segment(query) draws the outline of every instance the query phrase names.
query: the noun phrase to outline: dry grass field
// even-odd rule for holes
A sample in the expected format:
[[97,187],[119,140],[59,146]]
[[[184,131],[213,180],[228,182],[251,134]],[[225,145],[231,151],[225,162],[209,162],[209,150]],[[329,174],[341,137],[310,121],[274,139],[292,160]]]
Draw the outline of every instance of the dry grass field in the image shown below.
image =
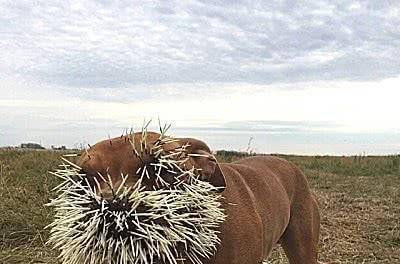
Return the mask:
[[[322,228],[320,254],[320,260],[324,263],[400,263],[400,156],[358,157],[328,157],[280,156],[295,163],[303,170],[319,200],[322,218]],[[46,172],[59,165],[61,152],[41,151],[22,151],[0,150],[0,263],[57,263],[57,252],[44,245],[49,232],[42,229],[52,221],[53,211],[43,206],[53,194],[49,191],[57,184],[58,179]],[[219,160],[228,162],[239,157],[238,153],[219,151],[218,156]],[[269,263],[285,263],[282,250],[276,249]]]

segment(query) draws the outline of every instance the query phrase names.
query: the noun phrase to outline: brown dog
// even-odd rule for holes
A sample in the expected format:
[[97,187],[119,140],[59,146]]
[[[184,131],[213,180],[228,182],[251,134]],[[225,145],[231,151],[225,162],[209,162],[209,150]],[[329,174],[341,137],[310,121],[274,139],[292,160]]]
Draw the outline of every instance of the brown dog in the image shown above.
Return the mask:
[[[267,259],[272,249],[277,243],[281,244],[291,264],[312,264],[317,263],[317,257],[320,222],[317,204],[309,188],[306,178],[298,168],[285,160],[276,157],[262,156],[248,157],[232,163],[219,163],[214,159],[208,146],[204,142],[195,139],[183,138],[163,148],[176,148],[189,142],[189,153],[202,155],[191,157],[187,165],[200,169],[203,179],[218,187],[224,187],[222,194],[225,198],[222,203],[228,218],[220,227],[220,234],[221,242],[214,257],[203,262],[210,264],[258,264]],[[120,177],[121,173],[129,175],[128,184],[134,184],[138,178],[136,174],[137,169],[142,166],[145,158],[139,159],[134,153],[127,136],[99,142],[82,155],[78,163],[89,177],[96,177],[98,172],[104,175],[109,174],[116,182]],[[158,140],[159,134],[149,132],[147,138],[147,145]],[[102,185],[100,190],[106,198],[109,193],[106,185]],[[134,134],[134,141],[139,143],[141,134]]]

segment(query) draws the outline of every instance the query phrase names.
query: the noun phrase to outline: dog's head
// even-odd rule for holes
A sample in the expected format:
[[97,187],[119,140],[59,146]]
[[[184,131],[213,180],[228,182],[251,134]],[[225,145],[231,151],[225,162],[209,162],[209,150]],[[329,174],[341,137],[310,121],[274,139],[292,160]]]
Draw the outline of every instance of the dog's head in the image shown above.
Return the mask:
[[[115,190],[123,181],[121,175],[126,177],[125,185],[129,187],[133,185],[142,177],[147,190],[152,190],[157,183],[153,176],[148,179],[142,176],[140,169],[147,165],[153,164],[155,157],[155,151],[160,150],[165,154],[172,153],[177,150],[181,150],[181,155],[185,156],[185,162],[181,165],[187,170],[194,169],[195,173],[198,174],[201,180],[207,181],[222,191],[226,185],[224,176],[217,161],[206,144],[199,140],[191,138],[177,138],[169,140],[162,144],[156,149],[152,148],[160,141],[160,134],[152,132],[147,132],[143,141],[143,133],[136,133],[102,141],[96,144],[83,152],[77,163],[82,169],[82,172],[88,177],[88,181],[96,190],[100,194],[105,198],[111,197],[112,192],[109,185],[104,179],[110,178]],[[166,169],[162,176],[163,180],[170,182],[174,181],[174,175],[169,174]]]

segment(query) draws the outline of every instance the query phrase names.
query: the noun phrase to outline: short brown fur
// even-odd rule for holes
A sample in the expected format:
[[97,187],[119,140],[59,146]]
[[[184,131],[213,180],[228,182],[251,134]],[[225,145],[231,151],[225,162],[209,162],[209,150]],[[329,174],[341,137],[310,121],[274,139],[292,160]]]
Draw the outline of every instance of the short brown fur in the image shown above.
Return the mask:
[[[220,227],[220,232],[221,243],[218,247],[216,254],[210,260],[204,260],[204,264],[258,264],[267,258],[277,243],[281,244],[291,264],[317,264],[317,255],[320,223],[318,207],[316,201],[309,188],[306,178],[299,169],[287,161],[279,158],[267,156],[256,156],[242,159],[232,163],[218,163],[214,160],[198,157],[192,159],[189,164],[203,170],[204,179],[219,187],[224,187],[222,194],[224,198],[222,204],[228,217]],[[104,175],[108,173],[113,179],[117,179],[121,173],[129,175],[128,184],[133,184],[137,179],[136,170],[143,165],[143,160],[146,156],[139,158],[134,153],[128,136],[124,136],[99,142],[82,155],[78,163],[90,177],[96,177],[97,171]],[[206,144],[199,140],[188,138],[182,138],[171,147],[177,147],[187,143],[191,144],[187,151],[191,153],[207,153],[212,157],[210,150]],[[158,137],[158,133],[149,133],[147,141],[151,145]],[[102,193],[107,197],[107,187],[102,184]],[[141,134],[135,134],[133,138],[138,141]]]

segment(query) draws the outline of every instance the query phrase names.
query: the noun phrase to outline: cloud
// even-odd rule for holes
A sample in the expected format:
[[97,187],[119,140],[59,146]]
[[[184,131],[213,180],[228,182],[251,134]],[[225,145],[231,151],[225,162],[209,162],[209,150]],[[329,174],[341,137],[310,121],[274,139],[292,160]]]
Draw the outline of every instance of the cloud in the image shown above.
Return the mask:
[[222,124],[221,129],[225,130],[238,131],[273,132],[287,133],[290,132],[307,132],[330,129],[334,129],[340,127],[340,125],[328,122],[314,121],[296,121],[274,120],[247,120],[245,121],[235,121],[229,122]]
[[0,145],[15,144],[28,140],[40,141],[47,145],[58,144],[92,143],[109,135],[118,135],[127,127],[140,125],[144,118],[162,119],[173,123],[178,134],[188,132],[201,136],[212,128],[211,140],[216,147],[222,139],[222,131],[240,133],[245,146],[249,134],[274,134],[280,144],[279,133],[299,134],[304,133],[399,133],[400,128],[397,122],[400,74],[400,2],[367,0],[350,2],[321,0],[307,1],[199,1],[90,1],[5,1],[0,2],[0,116]]
[[399,43],[400,3],[389,1],[354,1],[350,2],[318,0],[301,3],[294,1],[193,1],[121,1],[117,2],[107,1],[3,1],[0,6],[0,70],[5,73],[65,87],[108,88],[135,87],[140,84],[147,85],[186,83],[230,83],[241,82],[257,84],[319,80],[365,80],[380,79],[399,75],[400,63],[397,59],[400,55]]
[[[255,86],[247,84],[234,84],[223,86],[221,90],[203,95],[196,93],[183,97],[179,89],[144,100],[115,100],[112,96],[107,101],[108,95],[96,94],[92,97],[73,96],[66,91],[52,94],[46,98],[42,98],[43,94],[49,93],[50,88],[45,86],[29,94],[23,99],[17,99],[23,95],[23,91],[17,91],[15,98],[0,99],[0,130],[2,134],[0,145],[17,144],[22,140],[39,138],[50,145],[56,142],[72,145],[83,141],[92,143],[108,136],[119,136],[123,130],[132,126],[136,128],[140,127],[144,118],[168,122],[173,124],[174,131],[181,135],[185,132],[196,135],[212,131],[212,135],[219,132],[260,134],[277,133],[390,133],[395,134],[400,132],[399,123],[395,122],[398,111],[398,98],[400,98],[399,77],[380,81],[358,82],[353,81],[307,82],[288,84],[263,85]],[[153,86],[154,89],[164,89],[164,87]],[[213,89],[211,86],[198,89]],[[152,129],[156,129],[156,122]]]

